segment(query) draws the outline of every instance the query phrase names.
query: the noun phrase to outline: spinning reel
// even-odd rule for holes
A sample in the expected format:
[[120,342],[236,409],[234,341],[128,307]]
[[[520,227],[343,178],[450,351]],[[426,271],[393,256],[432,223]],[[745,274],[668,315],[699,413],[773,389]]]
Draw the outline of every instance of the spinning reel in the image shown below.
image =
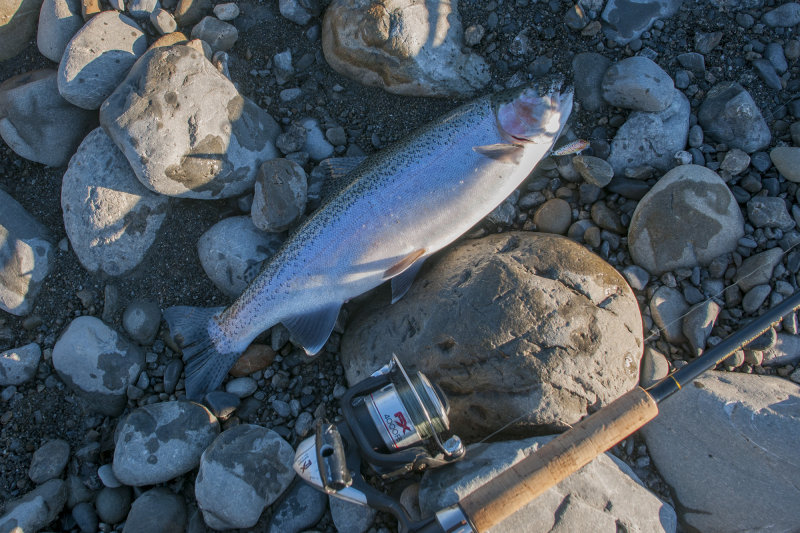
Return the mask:
[[371,471],[385,479],[393,478],[410,472],[439,467],[463,458],[465,449],[459,437],[453,435],[443,441],[443,435],[449,431],[449,403],[440,388],[430,382],[424,374],[409,375],[395,355],[392,360],[365,380],[348,390],[342,398],[343,420],[336,424],[321,420],[317,422],[315,436],[307,438],[297,448],[293,468],[304,480],[319,490],[354,503],[364,504],[393,514],[406,530],[416,530],[432,522],[435,516],[419,522],[412,521],[408,513],[399,502],[368,484],[361,473],[362,460]]

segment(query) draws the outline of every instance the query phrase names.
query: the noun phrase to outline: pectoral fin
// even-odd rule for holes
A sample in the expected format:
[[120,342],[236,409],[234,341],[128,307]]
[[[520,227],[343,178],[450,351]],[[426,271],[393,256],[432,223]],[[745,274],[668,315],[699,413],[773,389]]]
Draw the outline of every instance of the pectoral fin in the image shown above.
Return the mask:
[[394,304],[404,296],[408,291],[424,263],[424,259],[419,259],[405,271],[391,279],[392,295],[391,303]]
[[516,144],[510,144],[501,143],[497,144],[478,146],[474,146],[473,149],[475,152],[503,163],[512,164],[518,164],[524,152],[524,147]]
[[383,278],[384,280],[392,278],[401,274],[408,269],[420,258],[425,255],[426,251],[424,248],[413,251],[384,272]]
[[299,316],[288,318],[281,321],[289,331],[291,339],[302,346],[308,355],[314,355],[322,349],[327,341],[334,327],[341,307],[341,303],[328,305],[324,307]]

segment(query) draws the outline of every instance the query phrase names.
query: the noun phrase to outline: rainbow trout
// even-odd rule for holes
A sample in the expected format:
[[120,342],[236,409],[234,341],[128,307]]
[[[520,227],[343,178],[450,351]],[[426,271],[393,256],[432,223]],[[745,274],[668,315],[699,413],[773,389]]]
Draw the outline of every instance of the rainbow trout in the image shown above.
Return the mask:
[[236,301],[226,308],[171,307],[163,312],[172,334],[182,349],[185,363],[187,396],[195,400],[219,386],[232,365],[257,335],[280,322],[289,330],[292,339],[313,355],[321,350],[328,339],[343,303],[391,279],[393,303],[406,293],[425,259],[462,235],[510,195],[550,151],[571,112],[572,92],[526,86],[474,100],[427,124],[403,140],[363,161],[348,174],[345,182],[285,242]]

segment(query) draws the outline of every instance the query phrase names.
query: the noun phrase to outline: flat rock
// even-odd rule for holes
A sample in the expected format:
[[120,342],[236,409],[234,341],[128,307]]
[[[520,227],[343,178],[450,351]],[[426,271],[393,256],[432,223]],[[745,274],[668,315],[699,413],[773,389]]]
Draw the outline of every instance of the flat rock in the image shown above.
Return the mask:
[[91,316],[82,316],[73,320],[61,335],[53,348],[52,363],[61,378],[68,386],[85,399],[94,410],[107,415],[114,416],[121,414],[127,402],[126,392],[128,386],[135,382],[145,363],[143,351],[137,346],[129,342],[99,319]]
[[52,267],[50,261],[54,251],[50,232],[27,212],[24,208],[0,188],[0,309],[18,316],[30,314],[42,283]]
[[151,190],[165,195],[202,199],[216,199],[239,195],[252,188],[258,166],[264,161],[278,156],[273,143],[281,129],[267,113],[250,100],[240,95],[232,83],[201,53],[189,46],[176,45],[171,47],[151,49],[140,58],[120,85],[100,108],[100,122],[125,155],[140,181]]
[[198,254],[204,270],[215,285],[224,293],[233,297],[240,295],[248,285],[259,273],[263,262],[274,254],[284,240],[277,234],[263,232],[257,229],[248,215],[224,219],[213,226],[201,236],[198,242]]
[[38,485],[56,477],[60,477],[69,460],[70,448],[69,443],[61,439],[55,439],[47,442],[40,447],[34,452],[28,474],[29,478]]
[[604,32],[606,36],[621,45],[627,44],[651,28],[654,22],[659,19],[664,20],[674,15],[681,6],[681,0],[609,0],[605,5],[601,15],[604,24]]
[[797,462],[796,443],[800,441],[800,386],[786,379],[775,377],[711,371],[659,405],[660,415],[642,429],[651,459],[671,489],[681,519],[687,530],[710,531],[736,531],[761,530],[767,525],[776,531],[792,531],[800,521],[800,506],[795,505],[800,497],[800,466]]
[[35,343],[31,343],[20,347],[4,351],[0,355],[0,386],[17,385],[24,383],[35,376],[41,356],[41,349],[39,345]]
[[623,277],[600,258],[565,237],[530,232],[511,232],[463,242],[452,247],[428,270],[424,271],[402,300],[390,306],[383,298],[370,300],[351,318],[341,344],[341,356],[348,381],[352,386],[386,363],[387,354],[396,353],[408,368],[423,372],[446,392],[451,402],[450,422],[456,433],[463,437],[483,437],[513,421],[506,433],[525,434],[547,427],[565,428],[585,415],[589,406],[605,404],[636,385],[642,348],[642,328],[637,301]]
[[[675,532],[677,524],[675,511],[646,489],[629,467],[610,454],[601,454],[590,463],[541,495],[489,530],[493,533],[530,531],[532,523],[540,531],[578,531],[591,523],[591,531],[614,533],[621,531]],[[525,440],[476,444],[468,447],[465,459],[447,467],[426,472],[420,484],[419,502],[423,517],[455,503],[505,470],[533,453],[553,437],[538,437]]]
[[80,0],[43,0],[40,11],[37,34],[37,46],[42,55],[55,62],[60,63],[65,49],[72,38],[83,26],[84,22],[81,13]]
[[278,158],[263,163],[259,168],[254,188],[254,194],[251,215],[254,224],[258,229],[269,232],[279,232],[287,229],[294,225],[305,212],[308,188],[306,173],[300,165],[288,159]]
[[738,148],[748,153],[766,148],[769,144],[771,137],[769,129],[759,109],[748,92],[742,86],[735,82],[723,82],[714,86],[708,93],[698,112],[698,118],[705,134],[733,148]]
[[42,0],[3,0],[0,4],[0,61],[12,58],[26,48],[35,31]]
[[663,176],[638,204],[632,216],[628,231],[628,242],[631,255],[635,263],[656,275],[678,268],[709,264],[716,257],[735,250],[739,239],[744,236],[744,218],[735,199],[724,181],[713,171],[697,165],[684,165],[675,168]]
[[[465,47],[457,0],[334,0],[325,11],[322,30],[322,47],[327,62],[336,71],[365,85],[381,87],[389,92],[411,96],[440,96],[465,97],[486,86],[490,80],[489,68],[482,58]],[[430,13],[437,13],[439,22],[432,28],[429,22]]]
[[762,20],[768,25],[772,27],[791,27],[800,23],[800,5],[793,2],[787,2],[774,9],[768,11],[762,16]]
[[10,501],[5,504],[5,514],[0,517],[0,533],[23,533],[40,531],[57,518],[67,501],[67,487],[65,482],[59,479],[54,479],[45,483],[18,499]]
[[207,526],[217,529],[244,528],[255,526],[264,508],[273,503],[288,487],[294,477],[293,463],[294,449],[274,431],[256,425],[242,424],[227,430],[220,434],[203,453],[195,485],[195,495]]
[[146,491],[134,501],[125,522],[123,533],[137,533],[141,532],[156,533],[184,533],[184,528],[187,521],[187,513],[183,497],[175,494],[165,488],[159,487]]
[[734,281],[745,293],[756,285],[767,284],[772,280],[772,273],[774,269],[783,259],[783,250],[780,248],[773,248],[746,258],[738,268],[734,277]]
[[81,28],[68,44],[61,59],[58,72],[58,89],[63,98],[76,106],[86,109],[98,109],[103,102],[116,88],[136,61],[147,50],[147,38],[135,21],[116,11],[104,11],[95,16]]
[[326,509],[328,498],[323,492],[298,479],[292,485],[277,505],[271,518],[268,533],[301,533],[317,523],[322,517]]
[[169,481],[197,467],[202,453],[219,433],[219,424],[213,415],[202,405],[185,401],[173,401],[152,404],[134,410],[122,420],[116,433],[113,466],[114,474],[124,484],[134,486],[150,485]]
[[[55,70],[46,69],[23,74],[10,78],[0,85],[0,136],[13,151],[23,158],[54,167],[65,165],[87,133],[97,125],[96,113],[76,107],[65,100],[58,92],[57,79],[58,75]],[[65,128],[64,124],[69,124],[70,128]]]
[[650,59],[640,56],[633,56],[622,60],[612,65],[606,70],[602,82],[602,90],[603,98],[610,104],[614,106],[637,111],[652,112],[662,112],[671,104],[676,93],[673,81],[666,72]]
[[84,140],[71,160],[62,180],[61,201],[65,227],[73,250],[81,263],[89,272],[121,277],[139,265],[155,240],[168,211],[169,198],[151,192],[139,182],[125,157],[102,128],[96,128]]
[[787,180],[800,184],[800,147],[779,146],[774,148],[770,152],[770,158],[777,169]]
[[789,213],[787,207],[785,200],[779,197],[771,196],[756,196],[747,202],[747,213],[749,222],[754,226],[758,228],[779,228],[785,231],[793,229],[795,225],[795,221]]
[[670,105],[664,111],[657,113],[633,112],[618,130],[611,144],[611,153],[607,160],[614,169],[616,175],[623,176],[626,168],[633,167],[649,166],[665,171],[675,166],[675,152],[685,149],[689,129],[690,107],[688,100],[679,89],[673,89],[674,96]]
[[587,52],[577,54],[573,60],[572,65],[574,76],[575,98],[587,111],[599,111],[607,105],[602,96],[602,80],[611,63],[609,59],[597,53]]

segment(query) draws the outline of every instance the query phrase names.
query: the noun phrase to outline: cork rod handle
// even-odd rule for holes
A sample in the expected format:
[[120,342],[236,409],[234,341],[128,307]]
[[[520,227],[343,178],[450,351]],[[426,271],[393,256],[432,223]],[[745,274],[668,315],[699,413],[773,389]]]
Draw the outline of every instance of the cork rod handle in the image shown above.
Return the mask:
[[577,423],[573,428],[560,435],[532,454],[462,499],[459,505],[479,533],[497,524],[552,487],[631,434],[658,415],[657,402],[643,389],[638,387],[619,398],[601,410]]

